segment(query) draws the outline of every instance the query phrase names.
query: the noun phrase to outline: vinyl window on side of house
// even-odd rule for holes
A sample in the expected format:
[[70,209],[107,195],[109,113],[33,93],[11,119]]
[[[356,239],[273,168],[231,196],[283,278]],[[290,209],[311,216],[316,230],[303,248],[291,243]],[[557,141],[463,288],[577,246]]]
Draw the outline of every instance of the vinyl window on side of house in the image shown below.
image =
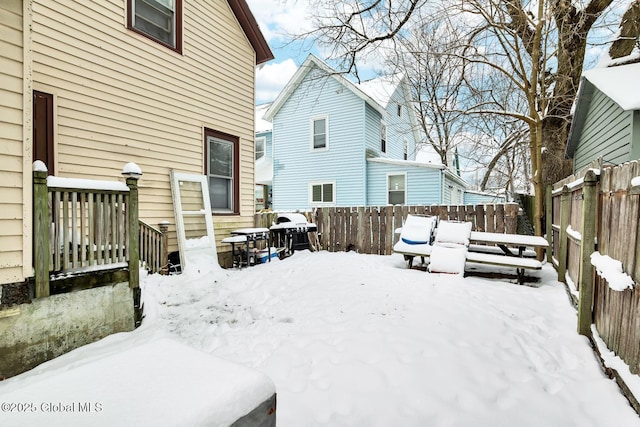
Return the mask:
[[257,160],[262,157],[265,156],[266,144],[266,137],[256,137],[255,142],[255,160]]
[[395,174],[389,173],[387,176],[387,204],[394,205],[402,205],[406,204],[406,173]]
[[205,173],[208,178],[209,191],[212,211],[216,213],[239,214],[239,138],[234,136],[208,129],[205,129]]
[[331,182],[311,182],[309,185],[309,196],[311,205],[316,206],[328,206],[335,205],[335,191],[336,189],[335,182],[329,181]]
[[329,119],[328,116],[319,116],[311,118],[311,150],[314,151],[323,150],[327,150],[329,145],[329,135],[328,130],[329,128],[328,123]]
[[403,142],[403,158],[404,160],[408,160],[408,143],[407,139],[404,139]]
[[381,142],[380,149],[382,153],[386,153],[387,151],[387,126],[385,122],[381,120],[380,132],[381,130]]
[[128,11],[127,18],[127,25],[129,29],[155,41],[177,52],[182,53],[182,0],[127,0]]

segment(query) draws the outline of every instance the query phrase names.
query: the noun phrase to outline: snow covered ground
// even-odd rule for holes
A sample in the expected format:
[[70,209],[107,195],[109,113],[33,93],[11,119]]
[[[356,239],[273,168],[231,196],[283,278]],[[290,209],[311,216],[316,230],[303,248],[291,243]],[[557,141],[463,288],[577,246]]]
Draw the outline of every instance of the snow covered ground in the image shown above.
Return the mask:
[[[612,380],[607,379],[586,339],[576,334],[576,315],[561,284],[555,281],[555,271],[547,265],[540,274],[542,280],[532,286],[521,286],[503,281],[435,274],[407,269],[401,255],[384,256],[302,251],[287,259],[241,270],[224,270],[201,263],[181,276],[148,276],[142,281],[146,317],[141,328],[129,334],[119,334],[77,350],[15,378],[0,383],[0,401],[29,385],[31,399],[52,400],[59,391],[37,386],[38,378],[64,372],[88,359],[140,341],[169,336],[193,348],[262,372],[273,380],[278,394],[277,426],[569,426],[640,426],[640,420]],[[122,411],[123,421],[128,419],[130,408]],[[207,402],[208,395],[197,391],[203,402]],[[58,425],[52,415],[49,425]],[[155,357],[166,357],[160,350]],[[170,391],[172,382],[164,384]]]

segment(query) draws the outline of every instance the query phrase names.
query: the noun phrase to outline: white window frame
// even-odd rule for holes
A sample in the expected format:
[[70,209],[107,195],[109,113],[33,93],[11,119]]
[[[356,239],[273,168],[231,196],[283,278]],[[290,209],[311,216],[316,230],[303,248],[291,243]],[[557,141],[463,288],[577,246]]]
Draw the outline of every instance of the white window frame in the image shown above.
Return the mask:
[[388,151],[388,138],[387,125],[385,121],[381,119],[380,132],[380,149],[381,153],[385,153],[385,155]]
[[[309,182],[308,187],[308,197],[310,205],[314,207],[332,206],[336,206],[336,181],[328,180],[326,181],[313,181]],[[332,202],[323,202],[325,201],[318,202],[313,200],[313,186],[323,186],[328,184],[332,185]],[[324,193],[321,198],[324,199]]]
[[405,137],[403,140],[403,158],[404,160],[408,160],[409,159],[408,154],[408,141]]
[[386,175],[386,199],[387,205],[391,205],[390,198],[390,191],[400,191],[398,190],[393,190],[389,188],[390,178],[393,176],[404,176],[404,203],[401,204],[406,206],[407,202],[407,193],[408,195],[407,186],[407,176],[406,172],[388,172]]
[[[179,28],[179,20],[182,18],[179,15],[178,4],[178,0],[169,0],[170,5],[166,4],[168,2],[161,0],[130,0],[131,10],[130,9],[131,19],[131,28],[151,39],[176,50],[180,49],[178,37]],[[153,3],[165,8],[171,12],[171,28],[168,34],[170,34],[171,38],[168,42],[155,37],[155,36],[148,32],[141,26],[137,24],[137,16],[136,11],[138,4],[138,2],[145,3],[150,7],[159,10]]]
[[[255,140],[255,160],[257,160],[265,156],[266,154],[266,147],[267,143],[266,139],[268,139],[264,136],[260,136],[262,137],[256,137]],[[260,141],[263,144],[262,155],[258,156],[259,151],[258,149],[258,145]]]
[[[327,151],[329,148],[329,115],[321,115],[315,116],[310,118],[310,151],[314,152],[318,152]],[[325,147],[315,148],[314,143],[314,123],[319,120],[325,120]]]

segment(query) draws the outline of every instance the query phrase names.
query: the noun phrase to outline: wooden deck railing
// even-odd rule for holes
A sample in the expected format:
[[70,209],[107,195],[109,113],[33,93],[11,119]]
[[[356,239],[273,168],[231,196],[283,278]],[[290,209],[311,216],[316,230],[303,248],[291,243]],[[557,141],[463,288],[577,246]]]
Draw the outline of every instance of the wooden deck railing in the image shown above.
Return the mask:
[[36,298],[50,295],[49,282],[50,276],[65,275],[72,273],[129,267],[129,283],[132,288],[138,288],[138,211],[137,178],[127,178],[127,184],[115,181],[97,181],[55,177],[47,177],[46,167],[34,169],[34,261],[36,288]]
[[166,273],[167,270],[168,256],[167,250],[168,246],[167,239],[168,223],[160,223],[158,229],[140,220],[139,239],[139,245],[141,266],[146,269],[151,273]]

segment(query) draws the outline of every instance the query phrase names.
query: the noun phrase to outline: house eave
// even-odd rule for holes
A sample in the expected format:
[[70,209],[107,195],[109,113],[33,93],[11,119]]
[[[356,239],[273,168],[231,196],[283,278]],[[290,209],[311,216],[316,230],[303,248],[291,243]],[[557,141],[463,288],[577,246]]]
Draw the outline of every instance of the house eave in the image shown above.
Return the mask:
[[276,98],[263,117],[266,121],[272,121],[274,117],[286,101],[297,88],[309,72],[314,66],[325,72],[327,76],[333,78],[342,85],[347,88],[357,96],[370,105],[384,116],[387,112],[381,105],[351,82],[327,64],[312,54],[309,54],[305,60],[300,66],[294,75],[289,81],[285,87]]
[[240,25],[246,35],[256,54],[256,65],[258,65],[274,59],[274,55],[262,33],[254,16],[245,0],[228,0],[228,3]]
[[379,157],[373,157],[366,160],[370,162],[388,164],[406,167],[415,167],[442,170],[446,168],[443,165],[439,164],[426,163],[415,161],[409,160],[391,159]]

